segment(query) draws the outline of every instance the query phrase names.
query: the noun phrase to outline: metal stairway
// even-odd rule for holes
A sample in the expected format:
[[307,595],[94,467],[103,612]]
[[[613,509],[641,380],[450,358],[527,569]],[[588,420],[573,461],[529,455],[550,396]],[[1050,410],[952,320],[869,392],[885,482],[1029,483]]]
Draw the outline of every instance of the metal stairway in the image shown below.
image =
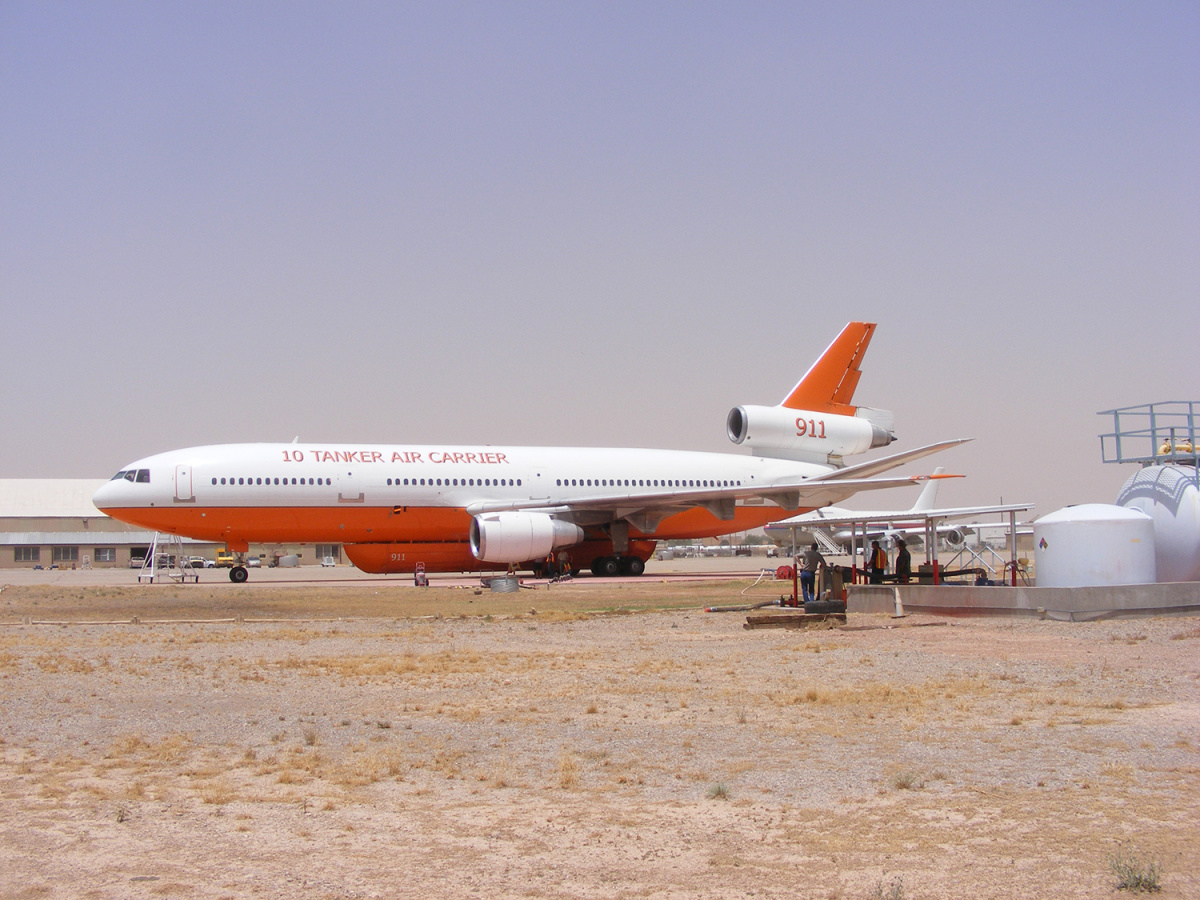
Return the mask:
[[182,539],[179,535],[155,533],[138,576],[139,583],[147,582],[152,583],[158,578],[166,578],[179,583],[189,581],[198,582],[199,574],[191,567],[189,558],[185,557]]

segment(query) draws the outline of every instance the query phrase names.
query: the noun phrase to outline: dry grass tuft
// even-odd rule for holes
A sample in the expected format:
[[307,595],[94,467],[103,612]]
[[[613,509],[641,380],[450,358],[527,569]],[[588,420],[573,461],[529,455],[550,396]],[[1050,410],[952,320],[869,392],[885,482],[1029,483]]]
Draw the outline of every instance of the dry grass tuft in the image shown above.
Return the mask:
[[1100,770],[1100,774],[1105,777],[1123,780],[1128,780],[1132,778],[1134,774],[1134,768],[1127,764],[1110,762],[1103,765]]
[[329,776],[332,781],[343,786],[363,786],[390,779],[402,781],[409,768],[404,752],[398,748],[391,747],[375,749],[369,752],[355,752]]
[[205,804],[224,805],[232,802],[237,799],[237,793],[233,784],[224,776],[220,776],[204,783],[199,789],[198,793],[201,799]]
[[902,877],[897,876],[890,881],[885,885],[881,878],[869,896],[871,900],[903,900],[904,896],[904,889]]
[[1154,893],[1161,891],[1162,870],[1158,862],[1154,860],[1144,861],[1121,848],[1110,857],[1110,867],[1117,880],[1116,888],[1123,891]]
[[369,680],[495,673],[511,670],[534,670],[544,664],[554,668],[558,655],[536,653],[518,654],[448,649],[434,652],[420,653],[304,657],[292,655],[275,662],[260,659],[256,664],[263,668],[277,668],[294,671],[309,677],[339,676],[343,678]]
[[119,764],[119,761],[154,763],[178,763],[194,750],[193,742],[189,736],[177,734],[166,736],[154,742],[147,741],[139,734],[131,734],[116,739],[110,746],[104,758]]
[[89,661],[72,657],[61,654],[44,654],[34,659],[34,663],[42,672],[56,674],[88,675],[94,672],[95,666]]
[[729,788],[723,783],[717,783],[710,787],[706,795],[711,800],[730,800],[730,795]]
[[916,773],[910,770],[904,770],[893,775],[890,781],[891,786],[897,790],[922,790],[925,786],[925,781]]
[[565,751],[559,757],[557,768],[557,781],[560,788],[567,790],[577,790],[580,785],[580,775],[578,763],[572,753]]

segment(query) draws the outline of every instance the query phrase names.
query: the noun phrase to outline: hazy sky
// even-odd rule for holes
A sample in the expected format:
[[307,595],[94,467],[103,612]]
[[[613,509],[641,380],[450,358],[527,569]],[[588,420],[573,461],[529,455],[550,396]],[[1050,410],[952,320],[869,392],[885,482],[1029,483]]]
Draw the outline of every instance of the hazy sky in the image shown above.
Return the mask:
[[[856,400],[895,411],[900,450],[952,436],[977,440],[907,472],[942,464],[969,477],[943,488],[944,502],[1036,501],[1041,515],[1072,502],[1111,502],[1132,468],[1101,465],[1102,408],[1200,396],[1200,7],[1193,2],[1063,3],[50,3],[0,2],[0,375],[0,477],[105,477],[140,455],[207,442],[288,440],[645,446],[739,452],[724,436],[725,415],[735,404],[776,404],[849,319],[879,322]],[[915,492],[860,497],[868,506],[908,505]]]

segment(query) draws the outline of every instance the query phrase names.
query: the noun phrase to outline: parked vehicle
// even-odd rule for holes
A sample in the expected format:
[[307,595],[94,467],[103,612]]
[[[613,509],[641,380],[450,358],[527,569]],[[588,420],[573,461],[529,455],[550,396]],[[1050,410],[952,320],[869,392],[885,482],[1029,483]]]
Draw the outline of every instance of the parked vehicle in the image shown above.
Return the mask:
[[232,553],[227,550],[216,550],[214,567],[232,568],[234,564],[234,557]]

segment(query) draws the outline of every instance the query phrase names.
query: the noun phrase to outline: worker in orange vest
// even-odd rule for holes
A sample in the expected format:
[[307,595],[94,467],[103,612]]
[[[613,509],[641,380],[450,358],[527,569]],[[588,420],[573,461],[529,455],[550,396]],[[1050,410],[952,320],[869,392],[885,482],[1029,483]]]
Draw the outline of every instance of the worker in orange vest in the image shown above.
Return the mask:
[[888,560],[886,552],[882,549],[878,541],[872,541],[869,556],[866,563],[866,569],[869,584],[881,584],[887,570]]

